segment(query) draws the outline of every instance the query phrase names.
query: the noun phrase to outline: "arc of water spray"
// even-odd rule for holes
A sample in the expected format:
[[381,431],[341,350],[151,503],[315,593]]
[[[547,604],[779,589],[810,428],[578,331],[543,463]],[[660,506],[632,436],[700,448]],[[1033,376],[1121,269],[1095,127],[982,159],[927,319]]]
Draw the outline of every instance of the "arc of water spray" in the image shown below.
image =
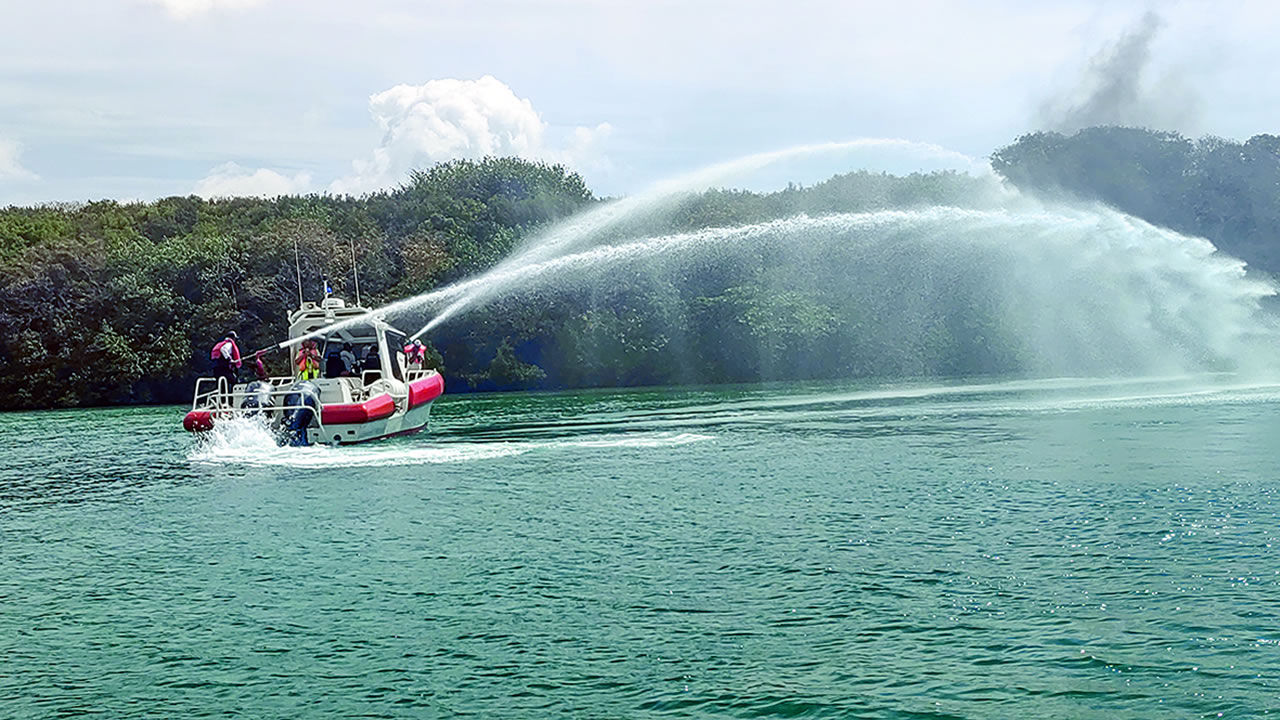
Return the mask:
[[516,268],[532,265],[569,252],[585,239],[627,218],[656,209],[684,195],[706,189],[735,176],[762,169],[780,161],[809,155],[865,149],[899,149],[927,157],[955,162],[980,173],[990,172],[989,166],[974,158],[938,145],[893,138],[860,138],[856,140],[805,145],[754,154],[709,166],[656,184],[638,194],[605,204],[566,219],[531,237],[519,251],[484,273],[425,294],[395,302],[364,314],[278,344],[278,348],[286,348],[343,328],[365,323],[374,317],[385,317],[452,298],[456,298],[430,321],[410,337],[418,339],[467,307],[498,292],[507,283],[496,281],[501,278],[507,281],[528,277],[528,273],[512,272]]
[[[840,244],[863,243],[893,254],[905,242],[934,250],[923,256],[950,267],[954,242],[983,253],[978,257],[999,263],[982,282],[990,281],[1011,334],[1028,353],[1029,368],[1075,368],[1072,358],[1078,348],[1112,348],[1144,371],[1177,372],[1227,361],[1250,367],[1262,357],[1274,357],[1280,334],[1270,323],[1257,321],[1258,301],[1277,292],[1270,282],[1246,276],[1243,262],[1216,253],[1209,241],[1178,234],[1107,209],[1020,207],[987,209],[935,206],[926,208],[795,216],[761,223],[656,236],[592,248],[482,276],[386,307],[381,312],[453,298],[484,281],[533,290],[592,272],[623,266],[634,260],[719,246],[752,252],[756,244],[801,239]],[[1086,351],[1076,359],[1088,363],[1098,361]],[[1094,317],[1099,306],[1115,309]],[[1046,278],[1062,278],[1061,284],[1046,284]],[[1056,302],[1074,310],[1062,313]]]
[[[734,244],[782,231],[801,228],[809,230],[839,227],[847,228],[914,219],[906,211],[884,210],[869,213],[851,214],[840,214],[818,218],[802,215],[732,228],[709,228],[692,232],[655,236],[616,245],[608,245],[563,255],[538,262],[487,273],[476,281],[484,280],[511,284],[582,267],[610,266],[636,257],[649,256],[703,243]],[[445,317],[443,313],[411,337],[415,339],[435,326]],[[476,303],[487,299],[492,295],[482,295]]]
[[[861,138],[849,141],[806,145],[755,154],[703,168],[679,177],[659,183],[641,193],[598,208],[571,219],[535,236],[522,251],[505,260],[478,278],[487,279],[510,275],[511,268],[569,251],[582,240],[626,217],[652,210],[682,195],[706,189],[731,177],[758,170],[783,160],[809,155],[872,148],[895,148],[959,163],[982,173],[989,172],[989,166],[973,158],[937,145],[892,138]],[[465,292],[411,336],[416,339],[429,332],[462,310],[483,298],[495,294],[502,285],[495,282],[468,285],[475,291]]]
[[[1091,306],[1102,288],[1110,288],[1108,305],[1118,308],[1099,326],[1091,316],[1079,312],[1058,318],[1047,335],[1042,319],[1019,321],[1019,311],[1011,309],[1012,324],[1050,359],[1069,355],[1071,347],[1097,347],[1117,332],[1125,338],[1124,350],[1134,350],[1163,372],[1197,361],[1195,352],[1244,361],[1245,338],[1271,356],[1280,334],[1254,321],[1259,299],[1277,293],[1271,282],[1245,276],[1243,262],[1217,254],[1209,242],[1162,229],[1110,210],[1086,211],[1069,208],[1008,210],[938,206],[921,209],[840,213],[811,217],[803,214],[756,224],[665,235],[598,247],[514,268],[499,274],[485,274],[491,281],[533,289],[579,273],[609,269],[635,260],[715,245],[741,249],[786,238],[829,238],[882,240],[902,237],[919,240],[918,230],[925,230],[938,259],[945,258],[949,242],[960,238],[969,247],[987,248],[989,260],[1018,247],[1014,266],[1033,266],[1038,274],[1110,278],[1098,286],[1068,283],[1073,305]],[[1018,279],[1015,272],[1008,295],[1037,317],[1043,311],[1044,279]],[[1215,298],[1212,322],[1198,320],[1208,309],[1195,308],[1189,298]],[[1029,243],[1009,246],[1009,237],[1035,239]],[[1057,300],[1061,289],[1047,291]],[[1184,353],[1186,346],[1202,350]],[[1073,338],[1060,347],[1062,337]]]

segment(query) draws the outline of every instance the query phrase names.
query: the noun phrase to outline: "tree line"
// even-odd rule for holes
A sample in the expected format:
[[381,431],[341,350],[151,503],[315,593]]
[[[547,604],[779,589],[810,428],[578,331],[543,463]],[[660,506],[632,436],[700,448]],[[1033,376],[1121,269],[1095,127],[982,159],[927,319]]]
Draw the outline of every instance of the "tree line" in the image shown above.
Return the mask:
[[[268,199],[172,197],[146,203],[100,202],[0,209],[0,408],[188,402],[195,377],[208,373],[208,347],[229,330],[237,330],[245,350],[270,346],[286,335],[286,315],[297,306],[299,273],[309,300],[318,297],[320,277],[327,276],[338,293],[352,300],[351,256],[355,255],[363,304],[373,307],[443,286],[493,267],[532,234],[600,202],[579,176],[561,166],[512,158],[449,161],[414,173],[399,188],[358,198],[322,195]],[[871,257],[845,236],[782,247],[741,242],[680,259],[641,258],[621,270],[514,293],[445,324],[429,337],[431,361],[444,372],[450,391],[722,382],[870,375],[1000,372],[1018,368],[1017,350],[999,342],[998,314],[981,278],[935,284],[932,297],[902,304],[884,287],[924,287],[909,250]],[[1063,193],[1107,203],[1152,222],[1205,237],[1264,271],[1280,267],[1274,240],[1280,227],[1280,139],[1261,135],[1244,143],[1125,128],[1091,128],[1071,136],[1035,132],[994,153],[993,166],[1007,182],[1029,191]],[[807,215],[982,203],[990,188],[981,180],[951,171],[899,176],[855,171],[813,186],[768,193],[722,190],[687,195],[652,214],[608,228],[612,240],[674,235]],[[855,267],[877,273],[878,293],[830,268]],[[269,360],[274,372],[286,372],[288,359],[278,354]],[[981,271],[952,263],[954,276]]]
[[[148,203],[101,202],[6,208],[0,217],[0,407],[21,408],[188,401],[195,377],[208,373],[210,345],[230,330],[236,330],[247,350],[269,346],[287,335],[287,313],[298,306],[298,274],[303,278],[307,299],[318,299],[320,278],[327,274],[338,293],[353,296],[350,256],[356,254],[362,300],[376,305],[469,275],[494,264],[529,230],[579,210],[595,200],[580,177],[557,166],[508,158],[444,163],[414,174],[401,188],[360,198],[314,195],[271,199],[171,197]],[[272,371],[286,372],[287,358],[272,357]]]

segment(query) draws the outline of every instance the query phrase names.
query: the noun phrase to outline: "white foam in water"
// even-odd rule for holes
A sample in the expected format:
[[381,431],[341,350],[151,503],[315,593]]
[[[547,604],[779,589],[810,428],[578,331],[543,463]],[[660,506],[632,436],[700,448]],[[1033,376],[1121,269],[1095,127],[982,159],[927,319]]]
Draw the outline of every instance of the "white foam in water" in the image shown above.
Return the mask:
[[660,448],[681,446],[712,439],[712,436],[689,433],[636,434],[598,438],[572,439],[531,442],[451,443],[407,447],[402,444],[374,444],[351,447],[310,446],[306,447],[279,447],[268,429],[247,419],[221,423],[196,445],[188,457],[192,462],[262,466],[309,468],[379,467],[473,462],[566,448]]
[[714,436],[694,433],[681,433],[673,436],[626,436],[615,438],[560,441],[554,445],[570,447],[605,448],[617,448],[621,447],[636,448],[655,448],[680,446],[714,439]]
[[1008,408],[1013,411],[1067,412],[1074,411],[1179,406],[1230,405],[1244,405],[1260,403],[1274,404],[1280,401],[1280,386],[1269,384],[1243,384],[1225,387],[1173,389],[1163,392],[1156,391],[1138,394],[1124,394],[1069,398],[1026,403]]
[[195,461],[215,461],[231,455],[249,455],[272,452],[279,450],[275,435],[264,420],[253,418],[235,418],[218,420],[213,429],[198,436],[196,444],[188,457]]

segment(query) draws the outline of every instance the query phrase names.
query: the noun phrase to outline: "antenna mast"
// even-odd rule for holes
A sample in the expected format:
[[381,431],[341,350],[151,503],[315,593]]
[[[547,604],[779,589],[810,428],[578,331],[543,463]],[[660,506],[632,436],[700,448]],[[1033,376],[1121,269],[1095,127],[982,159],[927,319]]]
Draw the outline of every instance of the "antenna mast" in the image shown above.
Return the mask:
[[295,253],[295,265],[297,281],[297,285],[299,298],[299,307],[301,308],[303,304],[303,293],[301,279],[299,253],[297,236],[294,237]]
[[355,303],[357,307],[361,307],[356,258],[354,244],[354,239],[352,238],[350,242],[351,256],[351,262],[354,282],[355,294]]

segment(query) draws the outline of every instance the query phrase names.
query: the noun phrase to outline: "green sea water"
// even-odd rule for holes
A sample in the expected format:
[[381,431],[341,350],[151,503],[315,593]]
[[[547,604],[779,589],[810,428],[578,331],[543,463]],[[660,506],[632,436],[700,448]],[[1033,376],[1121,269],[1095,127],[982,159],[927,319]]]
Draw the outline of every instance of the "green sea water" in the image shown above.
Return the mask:
[[828,718],[1240,718],[1280,714],[1280,387],[1213,375],[1188,379],[924,382],[445,396],[436,403],[429,433],[359,446],[279,449],[253,426],[227,428],[199,448],[180,428],[183,407],[0,414],[0,717],[483,718],[817,717]]

